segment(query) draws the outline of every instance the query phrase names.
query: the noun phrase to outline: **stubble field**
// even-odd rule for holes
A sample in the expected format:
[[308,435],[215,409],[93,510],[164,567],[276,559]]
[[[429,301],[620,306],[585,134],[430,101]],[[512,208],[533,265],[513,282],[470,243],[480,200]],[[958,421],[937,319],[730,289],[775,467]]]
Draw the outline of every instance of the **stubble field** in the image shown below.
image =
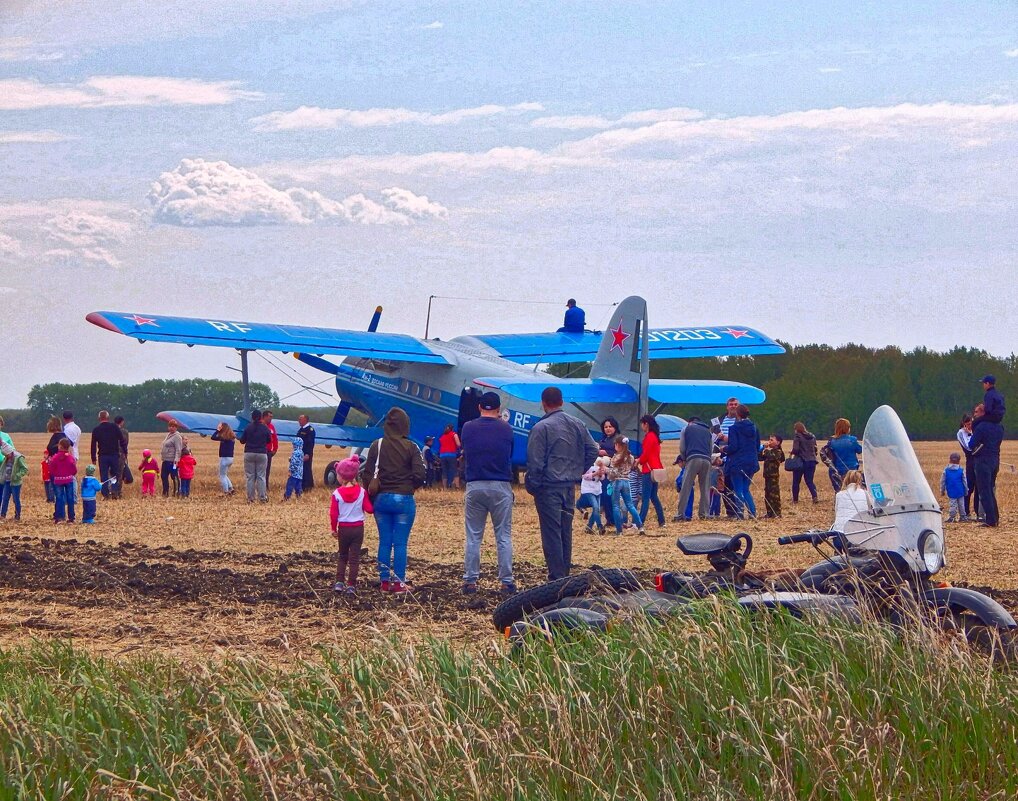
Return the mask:
[[[489,529],[482,557],[481,593],[461,596],[463,531],[461,493],[427,489],[418,493],[418,512],[410,542],[409,578],[415,591],[404,598],[379,593],[373,558],[378,541],[373,522],[368,521],[359,594],[354,598],[332,596],[335,558],[327,521],[328,491],[320,485],[300,500],[280,501],[289,445],[283,445],[272,475],[269,504],[246,503],[241,455],[230,472],[239,494],[227,499],[218,488],[218,444],[192,435],[191,446],[199,463],[190,498],[141,498],[139,481],[126,488],[122,501],[99,501],[97,525],[53,525],[37,468],[47,435],[14,435],[17,447],[31,457],[32,471],[24,482],[22,522],[0,526],[0,645],[13,645],[40,638],[70,638],[76,646],[109,655],[157,652],[190,658],[227,653],[256,655],[281,661],[309,655],[317,645],[336,644],[350,650],[391,635],[412,642],[431,635],[482,648],[496,640],[489,614],[499,599],[494,573],[494,551]],[[758,569],[806,566],[815,555],[807,546],[778,547],[777,535],[830,525],[833,494],[824,471],[817,471],[822,502],[791,505],[789,473],[782,473],[784,516],[779,520],[671,523],[676,505],[673,467],[661,494],[668,522],[662,531],[652,521],[645,536],[593,536],[584,534],[578,517],[574,532],[574,564],[631,567],[649,580],[658,569],[700,569],[706,564],[681,555],[675,546],[676,535],[704,530],[749,531],[755,542],[753,565]],[[957,583],[987,588],[1012,611],[1018,610],[1018,576],[1012,548],[1018,531],[1018,478],[1008,466],[1018,462],[1018,443],[1005,443],[998,493],[1002,511],[1000,528],[993,530],[966,523],[947,525],[950,567],[942,577]],[[522,587],[538,584],[544,575],[537,520],[530,498],[520,488],[514,513],[515,578]],[[953,443],[918,443],[917,450],[934,490]],[[131,465],[135,467],[145,446],[157,453],[162,434],[132,434]],[[342,449],[316,450],[316,482],[327,459],[340,458]],[[762,479],[758,474],[753,491],[762,506]],[[666,456],[674,456],[675,443],[666,443]]]

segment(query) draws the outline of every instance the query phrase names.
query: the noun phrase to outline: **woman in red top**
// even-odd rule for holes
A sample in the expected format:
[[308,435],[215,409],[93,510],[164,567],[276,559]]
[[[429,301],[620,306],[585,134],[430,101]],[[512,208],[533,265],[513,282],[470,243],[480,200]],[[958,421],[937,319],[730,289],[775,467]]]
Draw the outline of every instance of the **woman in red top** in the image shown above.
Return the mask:
[[451,489],[457,476],[457,463],[461,442],[452,424],[448,424],[444,432],[439,438],[439,458],[445,485],[447,489]]
[[665,518],[663,508],[658,496],[658,484],[653,478],[651,471],[657,469],[663,469],[661,458],[660,427],[653,415],[644,415],[639,422],[643,433],[642,448],[638,462],[642,476],[643,497],[640,514],[641,519],[646,522],[650,503],[654,505],[660,529],[665,526]]

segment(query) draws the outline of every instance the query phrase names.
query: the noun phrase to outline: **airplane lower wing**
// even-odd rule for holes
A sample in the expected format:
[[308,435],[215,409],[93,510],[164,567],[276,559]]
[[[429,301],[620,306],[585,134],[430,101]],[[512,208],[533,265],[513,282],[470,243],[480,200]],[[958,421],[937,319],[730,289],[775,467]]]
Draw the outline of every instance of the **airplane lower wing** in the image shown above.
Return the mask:
[[234,348],[240,350],[256,350],[338,355],[432,364],[450,364],[449,359],[431,349],[425,341],[408,335],[377,332],[177,317],[105,311],[88,313],[86,320],[106,330],[132,337],[140,341],[166,342]]
[[640,400],[637,391],[625,383],[603,379],[557,379],[553,376],[539,374],[531,378],[525,377],[483,377],[474,379],[474,383],[483,387],[501,390],[521,400],[529,402],[540,402],[542,392],[546,387],[555,386],[561,390],[565,403],[630,403]]
[[749,405],[763,403],[767,393],[756,387],[738,382],[705,380],[679,380],[651,379],[648,391],[649,397],[660,403],[685,404],[725,404],[729,398],[736,397],[742,403]]
[[[659,359],[778,354],[785,352],[783,346],[760,332],[747,327],[726,326],[722,327],[650,329],[648,333],[649,359]],[[584,333],[546,333],[479,335],[474,337],[495,350],[505,359],[522,364],[580,362],[594,360],[603,338],[603,333],[586,332]],[[634,333],[620,331],[620,336]]]
[[[227,415],[182,411],[163,411],[156,416],[163,421],[175,420],[185,429],[203,436],[208,436],[215,432],[219,423],[226,422],[239,435],[250,421],[236,415]],[[342,447],[367,447],[382,435],[382,429],[375,427],[350,427],[327,424],[315,423],[316,445],[334,445]],[[273,424],[281,443],[295,436],[299,427],[296,421],[273,419]]]

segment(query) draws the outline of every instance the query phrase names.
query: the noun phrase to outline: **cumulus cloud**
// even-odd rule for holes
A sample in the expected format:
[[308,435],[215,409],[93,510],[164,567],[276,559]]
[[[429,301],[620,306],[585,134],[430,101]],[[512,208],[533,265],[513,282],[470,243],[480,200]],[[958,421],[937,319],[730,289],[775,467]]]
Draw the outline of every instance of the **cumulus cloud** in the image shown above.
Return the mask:
[[7,37],[0,39],[0,62],[48,62],[62,60],[65,56],[63,50],[48,44],[37,42],[26,37]]
[[238,101],[260,99],[260,93],[241,90],[237,81],[206,81],[195,79],[137,76],[96,76],[75,84],[42,83],[33,79],[12,79],[0,80],[0,110],[30,110],[59,107],[76,108],[99,108],[133,106],[162,106],[185,105],[208,106],[231,104]]
[[521,103],[509,106],[491,104],[439,113],[421,112],[403,108],[376,108],[363,110],[337,109],[303,106],[291,111],[277,111],[251,119],[255,131],[272,132],[298,130],[326,130],[344,127],[364,128],[393,126],[403,124],[416,124],[433,126],[456,125],[472,119],[487,118],[515,113],[541,111],[544,107],[538,103]]
[[213,226],[304,225],[318,223],[349,223],[369,225],[410,225],[416,220],[444,218],[449,214],[444,207],[408,190],[395,187],[382,191],[382,200],[374,200],[361,193],[337,200],[301,187],[277,188],[255,173],[221,161],[213,162],[197,159],[184,159],[173,172],[165,172],[152,185],[148,198],[153,207],[155,220],[166,224],[192,227]]
[[40,144],[53,143],[67,141],[74,138],[54,131],[43,130],[39,131],[0,131],[0,144],[12,144],[19,143]]
[[85,262],[113,267],[121,267],[121,261],[109,248],[121,244],[132,234],[132,225],[127,222],[82,211],[74,211],[49,218],[45,223],[47,238],[54,246],[47,250],[44,255],[57,260],[79,259]]
[[664,109],[651,109],[629,113],[613,119],[598,115],[551,116],[534,119],[530,124],[535,127],[570,130],[604,129],[666,121],[680,121],[702,119],[705,115],[701,111],[683,107],[676,107]]
[[8,259],[22,256],[24,251],[21,242],[15,238],[4,233],[0,232],[0,258],[4,258]]
[[422,26],[422,29],[429,30],[433,30],[440,29],[444,27],[444,23],[440,21],[434,21],[430,23]]

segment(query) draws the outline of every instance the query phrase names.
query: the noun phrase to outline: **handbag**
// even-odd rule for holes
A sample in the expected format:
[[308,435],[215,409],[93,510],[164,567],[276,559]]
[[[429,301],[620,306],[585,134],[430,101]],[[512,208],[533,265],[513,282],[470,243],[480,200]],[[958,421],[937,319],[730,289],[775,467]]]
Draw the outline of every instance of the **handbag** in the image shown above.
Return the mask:
[[795,455],[787,458],[784,463],[784,469],[789,472],[798,471],[803,469],[804,463],[801,457]]
[[663,483],[667,478],[667,470],[664,468],[652,468],[650,471],[651,478],[656,483]]
[[373,501],[380,491],[380,486],[379,473],[381,450],[383,438],[377,439],[376,458],[376,462],[373,476],[368,485],[367,490],[369,496]]

